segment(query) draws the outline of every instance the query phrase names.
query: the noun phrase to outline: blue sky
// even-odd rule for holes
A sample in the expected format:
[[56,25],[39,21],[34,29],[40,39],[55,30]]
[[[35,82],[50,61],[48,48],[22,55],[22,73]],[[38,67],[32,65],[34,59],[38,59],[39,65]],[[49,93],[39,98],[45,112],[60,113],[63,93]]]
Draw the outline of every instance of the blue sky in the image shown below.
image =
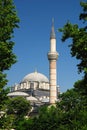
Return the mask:
[[57,29],[63,27],[65,23],[69,20],[74,24],[77,23],[81,26],[81,22],[80,22],[78,17],[80,13],[82,10],[80,6],[80,0],[14,0],[14,2],[16,6],[17,13],[20,19],[20,23],[19,24],[20,28],[14,30],[14,36],[13,40],[15,43],[14,50],[13,50],[17,57],[18,62],[12,66],[10,70],[8,72],[7,70],[8,77],[9,83],[8,81],[8,86],[14,85],[16,83],[20,83],[23,78],[26,75],[35,71],[36,68],[39,73],[42,73],[48,77],[49,79],[49,62],[47,58],[47,54],[50,48],[50,35],[52,19],[54,16],[54,23],[56,36],[57,44],[57,50],[59,54],[59,57],[57,63],[57,83],[60,87],[61,92],[65,92],[68,89],[72,88],[75,81],[79,79],[81,79],[82,75],[78,75],[77,70],[78,72],[76,65],[78,62],[76,59],[71,57],[70,53],[70,49],[68,46],[71,42],[71,40],[68,40],[64,43],[62,43],[61,38],[62,34],[56,30],[59,30]]

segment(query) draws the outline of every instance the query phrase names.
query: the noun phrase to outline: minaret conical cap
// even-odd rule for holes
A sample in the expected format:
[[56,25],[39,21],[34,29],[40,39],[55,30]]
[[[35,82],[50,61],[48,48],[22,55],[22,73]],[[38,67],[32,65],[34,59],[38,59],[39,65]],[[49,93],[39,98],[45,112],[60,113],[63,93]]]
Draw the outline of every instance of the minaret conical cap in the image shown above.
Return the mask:
[[52,19],[52,26],[51,30],[50,39],[56,39],[56,37],[54,29],[54,19]]

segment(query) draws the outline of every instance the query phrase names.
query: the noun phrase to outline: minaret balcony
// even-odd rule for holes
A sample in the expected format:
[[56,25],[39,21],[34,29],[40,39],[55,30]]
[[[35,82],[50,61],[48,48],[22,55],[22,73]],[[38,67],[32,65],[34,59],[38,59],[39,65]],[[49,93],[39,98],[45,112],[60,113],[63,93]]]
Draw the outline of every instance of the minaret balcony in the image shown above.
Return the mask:
[[58,53],[56,52],[48,52],[48,60],[57,60],[58,58]]

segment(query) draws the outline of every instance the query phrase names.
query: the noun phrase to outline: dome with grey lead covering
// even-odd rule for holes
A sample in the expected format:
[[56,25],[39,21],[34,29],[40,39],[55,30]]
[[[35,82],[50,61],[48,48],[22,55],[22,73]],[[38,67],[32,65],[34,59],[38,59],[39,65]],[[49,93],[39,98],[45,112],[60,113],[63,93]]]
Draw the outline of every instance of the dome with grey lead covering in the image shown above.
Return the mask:
[[26,81],[32,82],[36,82],[34,81],[39,82],[47,82],[48,83],[49,82],[48,78],[44,75],[40,73],[39,73],[36,71],[27,75],[23,78],[22,82],[28,82]]
[[30,95],[28,94],[27,93],[18,91],[18,93],[16,90],[15,92],[11,92],[6,95],[10,97],[15,96],[13,97],[17,96],[21,96],[28,97]]

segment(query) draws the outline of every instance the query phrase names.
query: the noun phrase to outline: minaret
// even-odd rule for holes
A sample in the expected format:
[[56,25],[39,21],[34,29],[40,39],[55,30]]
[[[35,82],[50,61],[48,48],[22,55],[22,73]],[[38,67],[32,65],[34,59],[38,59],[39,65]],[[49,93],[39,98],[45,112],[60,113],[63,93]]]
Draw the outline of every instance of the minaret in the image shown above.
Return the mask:
[[56,50],[56,38],[54,28],[54,20],[52,20],[52,27],[50,37],[50,52],[48,52],[49,67],[49,77],[50,91],[50,104],[54,104],[57,99],[57,82],[56,73],[57,69],[56,71],[57,66],[56,68],[56,62],[58,58],[58,54]]

